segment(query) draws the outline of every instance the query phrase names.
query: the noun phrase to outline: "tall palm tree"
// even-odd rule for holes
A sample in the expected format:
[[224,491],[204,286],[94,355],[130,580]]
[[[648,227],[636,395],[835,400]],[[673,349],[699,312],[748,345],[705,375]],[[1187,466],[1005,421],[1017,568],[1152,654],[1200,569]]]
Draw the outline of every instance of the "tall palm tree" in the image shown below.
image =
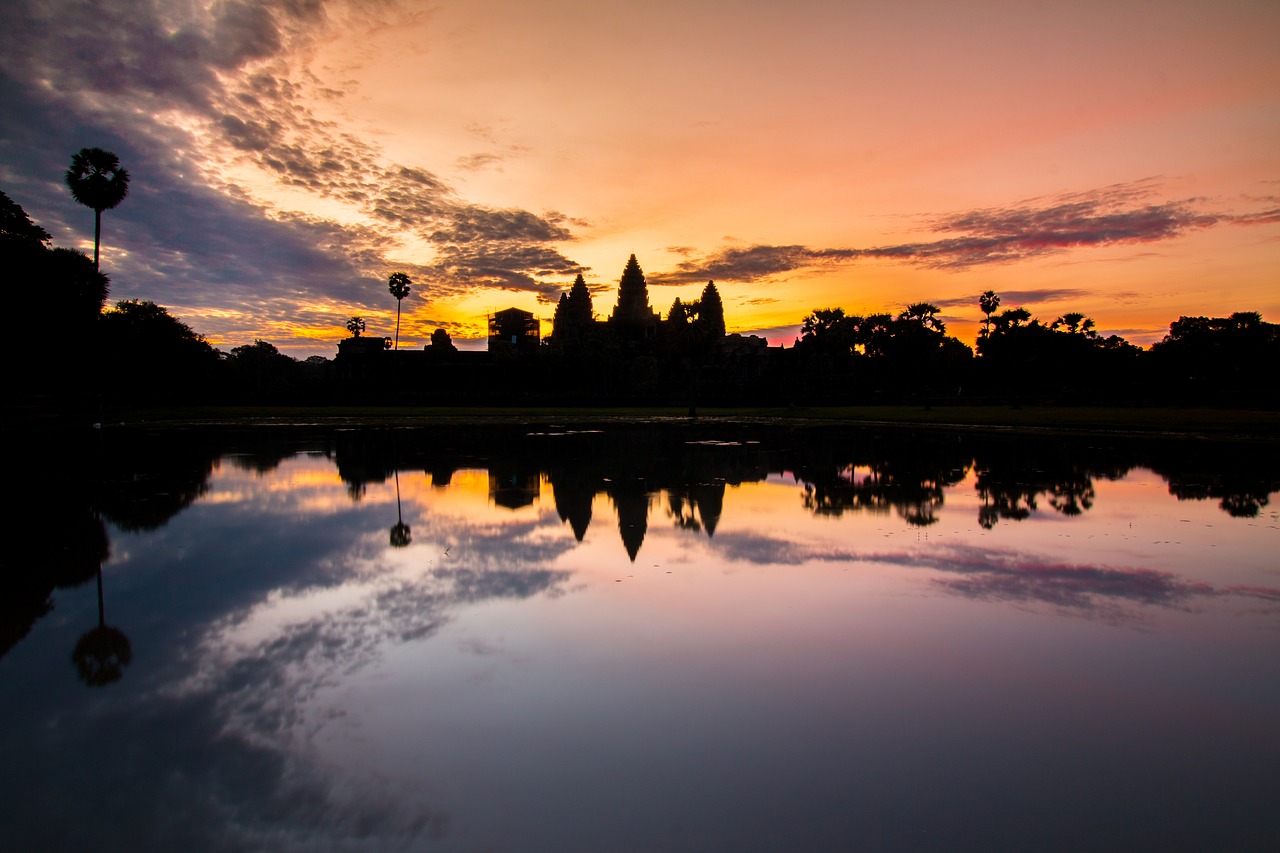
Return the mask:
[[402,300],[410,294],[412,281],[406,273],[397,272],[390,275],[389,280],[389,291],[397,300],[397,319],[395,339],[395,347],[398,351],[398,338],[400,326],[400,310]]
[[116,207],[127,195],[130,176],[127,170],[121,167],[118,157],[113,153],[95,147],[82,149],[72,156],[71,164],[64,176],[64,181],[75,200],[95,211],[95,235],[94,266],[98,270],[102,211]]
[[981,295],[979,299],[980,308],[986,317],[982,334],[986,336],[990,334],[991,316],[998,308],[1000,304],[1000,298],[993,290],[988,290]]
[[345,327],[355,337],[359,337],[361,333],[366,330],[366,322],[361,316],[354,316],[347,320]]

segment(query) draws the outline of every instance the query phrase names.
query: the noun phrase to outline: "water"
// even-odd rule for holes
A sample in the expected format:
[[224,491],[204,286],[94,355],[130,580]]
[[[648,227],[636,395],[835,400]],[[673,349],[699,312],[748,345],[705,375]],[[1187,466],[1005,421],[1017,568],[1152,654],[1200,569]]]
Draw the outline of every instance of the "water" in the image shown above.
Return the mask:
[[640,430],[490,429],[108,435],[101,444],[18,454],[0,649],[0,841],[6,849],[299,850],[1270,850],[1280,848],[1280,638],[1280,456],[1274,446],[885,430],[835,431],[707,425]]

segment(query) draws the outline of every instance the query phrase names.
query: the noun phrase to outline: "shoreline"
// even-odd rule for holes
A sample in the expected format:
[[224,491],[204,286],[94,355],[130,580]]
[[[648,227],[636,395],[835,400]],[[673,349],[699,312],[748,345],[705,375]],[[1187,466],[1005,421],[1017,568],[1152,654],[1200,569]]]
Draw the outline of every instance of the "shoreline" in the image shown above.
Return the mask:
[[1280,412],[1272,411],[1158,407],[972,406],[877,406],[843,407],[702,408],[695,419],[678,407],[625,407],[602,409],[558,407],[407,407],[365,406],[306,407],[286,406],[229,407],[175,407],[128,410],[107,417],[103,429],[265,428],[302,428],[522,426],[599,426],[618,427],[694,425],[813,427],[908,427],[953,430],[987,429],[1004,432],[1092,434],[1259,441],[1280,441]]

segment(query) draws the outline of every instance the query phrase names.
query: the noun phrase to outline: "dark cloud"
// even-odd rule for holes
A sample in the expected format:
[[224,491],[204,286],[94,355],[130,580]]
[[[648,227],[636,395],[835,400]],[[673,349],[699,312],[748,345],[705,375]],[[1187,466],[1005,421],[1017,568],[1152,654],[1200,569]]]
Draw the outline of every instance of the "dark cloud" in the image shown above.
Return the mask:
[[[1280,221],[1280,209],[1241,214],[1202,211],[1203,201],[1195,199],[1142,203],[1158,190],[1157,181],[1147,180],[1048,199],[1036,199],[1020,206],[981,209],[923,219],[924,228],[936,234],[955,234],[937,239],[866,248],[813,248],[800,245],[731,247],[704,257],[680,262],[672,272],[648,277],[653,284],[686,284],[709,279],[748,283],[806,269],[814,269],[865,259],[895,260],[929,268],[958,269],[1025,260],[1074,248],[1149,243],[1181,237],[1189,232],[1222,224],[1262,224]],[[1057,291],[1032,291],[1041,301],[1090,294],[1088,290],[1064,289]]]
[[456,165],[459,169],[465,171],[478,171],[501,163],[503,158],[497,155],[488,153],[480,153],[457,159]]
[[447,227],[434,231],[430,236],[434,243],[473,243],[479,241],[557,242],[571,240],[572,234],[563,225],[564,216],[553,214],[544,217],[522,210],[496,210],[475,206],[459,207],[450,213]]
[[720,281],[749,282],[772,277],[796,270],[856,259],[858,253],[854,250],[831,249],[817,250],[798,245],[784,246],[757,245],[744,248],[731,247],[698,260],[681,261],[673,272],[648,275],[647,282],[654,285],[681,285],[711,280]]
[[1139,201],[1153,192],[1150,182],[1137,182],[1088,193],[1065,196],[1043,206],[1027,205],[1018,207],[981,209],[932,219],[928,224],[936,232],[955,232],[961,235],[930,242],[865,249],[867,257],[899,258],[928,266],[959,267],[1024,259],[1072,247],[1151,242],[1177,237],[1189,231],[1217,224],[1222,216],[1196,212],[1191,200],[1139,205]]
[[584,267],[551,248],[512,241],[500,241],[475,244],[442,246],[435,263],[423,271],[436,282],[437,292],[468,291],[480,286],[537,293],[546,301],[556,300],[564,287],[564,281],[586,271]]
[[[1002,308],[1008,308],[1052,302],[1075,300],[1097,299],[1100,294],[1092,290],[1080,288],[1044,288],[1027,290],[1002,290],[998,292]],[[971,295],[945,299],[931,299],[925,300],[941,308],[958,307],[977,307],[979,300],[979,292]]]

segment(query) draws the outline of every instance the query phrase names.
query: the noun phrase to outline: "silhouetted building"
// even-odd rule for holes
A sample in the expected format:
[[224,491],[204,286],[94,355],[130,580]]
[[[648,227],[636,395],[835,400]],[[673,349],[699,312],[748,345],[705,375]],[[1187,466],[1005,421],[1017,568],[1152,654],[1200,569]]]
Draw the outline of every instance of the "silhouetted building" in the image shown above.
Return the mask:
[[338,346],[339,355],[348,356],[355,356],[375,354],[380,354],[391,347],[391,339],[386,337],[372,336],[356,336],[339,341]]
[[488,318],[488,348],[492,352],[510,349],[520,352],[536,352],[540,343],[540,322],[532,313],[513,307],[495,313]]

